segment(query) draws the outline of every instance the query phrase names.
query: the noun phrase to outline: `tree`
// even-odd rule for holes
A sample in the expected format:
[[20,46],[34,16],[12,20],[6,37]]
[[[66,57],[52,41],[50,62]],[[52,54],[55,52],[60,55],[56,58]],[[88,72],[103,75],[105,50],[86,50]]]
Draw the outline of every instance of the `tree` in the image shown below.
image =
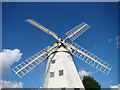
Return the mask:
[[94,90],[92,89],[96,90],[100,90],[100,86],[101,87],[99,83],[92,77],[88,76],[84,76],[83,79],[83,81],[82,81],[85,88],[85,90],[92,90],[90,89]]

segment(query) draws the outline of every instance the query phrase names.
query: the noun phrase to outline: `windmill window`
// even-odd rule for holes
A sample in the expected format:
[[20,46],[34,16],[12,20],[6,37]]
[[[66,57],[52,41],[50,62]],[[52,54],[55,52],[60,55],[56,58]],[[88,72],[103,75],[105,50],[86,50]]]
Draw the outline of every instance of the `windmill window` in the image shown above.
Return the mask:
[[63,70],[59,70],[59,76],[62,76],[63,74]]
[[55,60],[52,60],[51,63],[54,64],[55,62]]
[[54,72],[50,72],[50,78],[54,77]]

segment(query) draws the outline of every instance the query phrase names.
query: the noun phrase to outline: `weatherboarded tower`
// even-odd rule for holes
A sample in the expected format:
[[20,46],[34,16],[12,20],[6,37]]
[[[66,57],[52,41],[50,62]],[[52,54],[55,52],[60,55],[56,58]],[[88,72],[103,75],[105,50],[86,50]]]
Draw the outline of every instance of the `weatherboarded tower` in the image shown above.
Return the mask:
[[62,88],[84,88],[84,87],[81,80],[78,72],[73,61],[72,57],[70,53],[70,51],[69,51],[62,46],[63,47],[61,47],[55,52],[49,56],[47,64],[46,72],[44,84],[44,88],[59,88],[57,87]]

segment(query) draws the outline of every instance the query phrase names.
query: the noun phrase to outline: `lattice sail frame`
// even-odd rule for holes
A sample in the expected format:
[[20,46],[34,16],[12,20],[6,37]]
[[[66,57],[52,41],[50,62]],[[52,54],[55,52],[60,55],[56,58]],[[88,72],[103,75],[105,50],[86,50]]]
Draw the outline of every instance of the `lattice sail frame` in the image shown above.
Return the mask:
[[71,46],[74,51],[73,50],[72,54],[86,63],[90,65],[100,71],[105,74],[109,74],[110,70],[111,72],[112,66],[101,59],[92,53],[85,49],[79,45],[77,45],[77,44],[73,42],[72,44],[69,44],[70,48]]
[[55,51],[53,50],[59,46],[59,45],[55,43],[52,47],[48,46],[39,52],[37,53],[33,56],[29,58],[23,62],[11,69],[20,77],[20,78],[27,74],[29,72],[34,68],[40,63],[48,57],[51,52],[52,54],[52,50]]
[[86,31],[89,27],[90,27],[87,23],[83,22],[77,26],[64,34],[68,35],[67,36],[66,40],[67,39],[69,38],[72,42],[73,41]]
[[28,19],[25,21],[31,24],[39,29],[52,36],[59,41],[62,39],[58,37],[56,33],[50,30],[39,23],[35,21],[32,19]]

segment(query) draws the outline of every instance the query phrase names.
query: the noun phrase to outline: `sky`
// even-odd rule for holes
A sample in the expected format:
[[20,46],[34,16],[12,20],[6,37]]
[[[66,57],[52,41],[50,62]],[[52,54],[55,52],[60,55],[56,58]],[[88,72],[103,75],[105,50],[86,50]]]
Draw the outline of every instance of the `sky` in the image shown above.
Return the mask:
[[118,83],[118,51],[120,43],[119,41],[120,37],[118,34],[118,3],[116,2],[97,3],[93,2],[87,3],[81,2],[77,3],[69,2],[60,3],[46,2],[47,3],[40,2],[34,3],[36,2],[27,3],[23,2],[23,3],[12,2],[10,3],[4,2],[3,5],[2,10],[3,32],[2,30],[3,45],[1,53],[2,54],[4,55],[3,69],[2,77],[2,81],[0,82],[7,82],[15,83],[16,87],[31,88],[37,88],[42,87],[44,78],[45,69],[47,61],[48,60],[45,60],[34,69],[22,78],[19,78],[11,69],[15,66],[22,62],[33,55],[49,45],[50,45],[54,44],[57,40],[54,39],[54,38],[38,29],[25,21],[27,19],[33,19],[54,32],[58,34],[57,35],[63,39],[66,37],[65,33],[81,23],[84,22],[88,23],[91,27],[78,38],[74,41],[74,42],[83,47],[89,51],[93,53],[105,61],[112,65],[112,69],[110,73],[106,75],[98,71],[74,56],[73,55],[73,59],[77,68],[80,73],[83,73],[91,76],[99,82],[102,88],[109,88],[110,86],[117,85]]

